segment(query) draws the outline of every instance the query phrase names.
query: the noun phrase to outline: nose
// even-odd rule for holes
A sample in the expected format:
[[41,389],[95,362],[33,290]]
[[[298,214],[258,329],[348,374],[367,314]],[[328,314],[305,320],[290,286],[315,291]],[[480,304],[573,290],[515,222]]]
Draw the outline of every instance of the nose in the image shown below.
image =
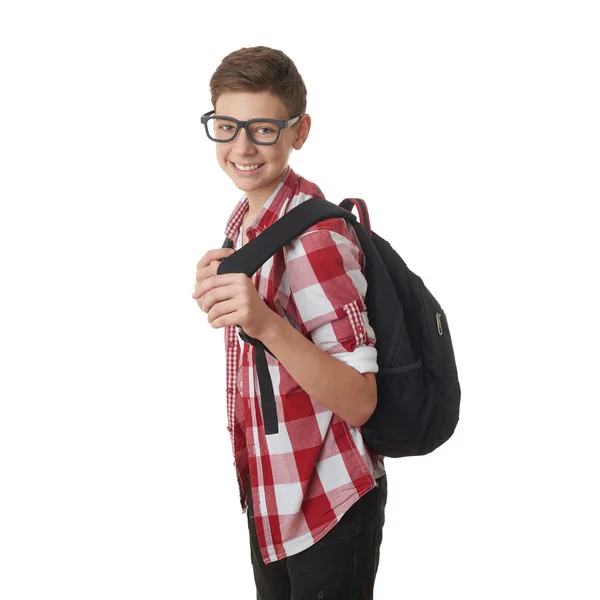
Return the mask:
[[236,137],[231,143],[234,145],[235,149],[245,154],[249,153],[249,150],[255,150],[255,146],[252,142],[248,137],[246,129],[241,126]]

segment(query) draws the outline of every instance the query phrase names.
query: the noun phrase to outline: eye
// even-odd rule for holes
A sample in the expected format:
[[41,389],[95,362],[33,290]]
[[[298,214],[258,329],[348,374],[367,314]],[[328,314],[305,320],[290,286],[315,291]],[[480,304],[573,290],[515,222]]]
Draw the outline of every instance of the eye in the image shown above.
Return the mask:
[[253,128],[253,133],[263,136],[265,135],[269,135],[275,132],[275,131],[271,126],[265,125],[260,125]]
[[251,137],[260,142],[270,143],[275,141],[278,135],[278,130],[276,125],[268,121],[264,121],[254,121],[251,125]]

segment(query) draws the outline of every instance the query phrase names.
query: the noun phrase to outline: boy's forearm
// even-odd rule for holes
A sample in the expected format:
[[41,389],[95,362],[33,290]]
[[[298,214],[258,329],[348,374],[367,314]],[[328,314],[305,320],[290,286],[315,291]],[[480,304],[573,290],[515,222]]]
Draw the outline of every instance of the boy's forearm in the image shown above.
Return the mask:
[[375,408],[377,399],[373,395],[373,388],[365,376],[352,367],[329,355],[305,337],[276,313],[273,313],[271,321],[260,341],[270,350],[302,389],[318,402],[354,426],[361,426],[368,420]]

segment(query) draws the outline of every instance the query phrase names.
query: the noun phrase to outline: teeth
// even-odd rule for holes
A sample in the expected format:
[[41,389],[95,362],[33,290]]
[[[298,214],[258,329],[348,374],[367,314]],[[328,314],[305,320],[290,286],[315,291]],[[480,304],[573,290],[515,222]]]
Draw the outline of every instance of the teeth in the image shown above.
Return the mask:
[[235,163],[234,163],[237,169],[238,168],[239,170],[248,171],[255,170],[261,166],[262,165],[257,165],[243,166],[239,164]]

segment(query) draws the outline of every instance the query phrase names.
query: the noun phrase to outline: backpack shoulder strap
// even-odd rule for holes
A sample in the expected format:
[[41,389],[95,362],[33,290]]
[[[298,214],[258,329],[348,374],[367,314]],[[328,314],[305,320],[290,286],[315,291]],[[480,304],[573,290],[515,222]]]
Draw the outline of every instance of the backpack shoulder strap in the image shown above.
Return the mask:
[[[244,273],[251,278],[259,268],[282,247],[317,222],[330,218],[343,218],[349,221],[357,221],[356,216],[346,209],[320,197],[314,197],[304,201],[284,215],[237,251],[222,261],[216,274],[235,273]],[[233,247],[232,242],[227,237],[222,247]]]
[[[349,211],[320,197],[307,199],[280,218],[260,234],[222,261],[217,270],[217,274],[236,273],[244,273],[250,278],[272,256],[283,246],[317,222],[330,218],[341,217],[349,221],[356,221],[356,217]],[[266,435],[274,434],[279,431],[274,393],[269,373],[265,352],[273,353],[259,340],[248,336],[238,324],[238,334],[243,340],[256,348],[256,360],[261,398],[262,413]],[[233,247],[232,241],[227,237],[222,247]]]

